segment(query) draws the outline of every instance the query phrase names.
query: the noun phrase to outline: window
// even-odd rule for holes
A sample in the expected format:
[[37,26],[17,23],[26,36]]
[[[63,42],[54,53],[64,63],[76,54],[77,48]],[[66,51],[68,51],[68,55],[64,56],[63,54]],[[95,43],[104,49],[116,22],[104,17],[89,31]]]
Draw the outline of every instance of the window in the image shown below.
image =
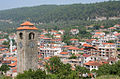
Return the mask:
[[92,67],[93,69],[93,66]]
[[29,35],[29,40],[34,39],[35,35],[32,31]]
[[23,33],[19,33],[20,40],[21,39],[23,39]]

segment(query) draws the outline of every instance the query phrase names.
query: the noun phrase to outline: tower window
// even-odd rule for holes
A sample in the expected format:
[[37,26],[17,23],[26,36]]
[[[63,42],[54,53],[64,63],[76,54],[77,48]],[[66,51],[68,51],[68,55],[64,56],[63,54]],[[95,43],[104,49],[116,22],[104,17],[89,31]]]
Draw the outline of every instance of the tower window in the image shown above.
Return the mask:
[[29,34],[29,40],[34,39],[35,34],[32,32]]
[[20,40],[21,39],[23,39],[23,33],[19,33]]

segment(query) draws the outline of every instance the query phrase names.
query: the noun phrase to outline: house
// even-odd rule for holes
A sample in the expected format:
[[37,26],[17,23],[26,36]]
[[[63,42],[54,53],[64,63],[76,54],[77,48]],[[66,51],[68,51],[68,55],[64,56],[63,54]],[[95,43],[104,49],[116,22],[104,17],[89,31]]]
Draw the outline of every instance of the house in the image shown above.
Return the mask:
[[74,36],[75,35],[79,33],[79,30],[77,29],[71,29],[70,33],[71,32]]
[[61,53],[57,56],[60,57],[61,61],[64,61],[66,59],[70,59],[68,58],[72,55],[68,52],[59,52]]
[[117,24],[112,27],[120,28],[120,24]]
[[63,35],[65,31],[63,30],[61,30],[57,31]]
[[110,31],[116,30],[116,27],[111,27],[107,29]]
[[117,55],[117,54],[116,50],[117,52],[115,43],[101,43],[98,48],[99,50],[99,56],[104,57],[102,58],[109,57],[116,57]]
[[71,44],[78,44],[79,42],[79,40],[77,39],[70,39]]
[[95,32],[92,37],[93,38],[99,38],[104,37],[105,33],[103,32]]
[[100,57],[98,56],[93,56],[85,54],[83,54],[83,63],[85,63],[91,61],[99,61],[100,59]]
[[55,30],[53,30],[49,32],[51,35],[57,34],[59,32]]
[[49,33],[47,32],[49,31],[44,30],[40,33],[44,35]]
[[47,57],[56,56],[54,55],[59,55],[61,51],[61,48],[60,47],[54,46],[51,44],[46,44],[46,46],[43,46],[39,48],[39,54],[41,54],[43,58]]
[[79,54],[80,52],[80,48],[76,47],[70,47],[68,48],[68,52],[69,52],[73,54]]
[[62,39],[60,38],[56,38],[58,39],[51,39],[52,44],[53,43],[62,44]]
[[61,34],[54,34],[54,36],[52,37],[57,38],[61,38]]
[[98,69],[102,64],[103,66],[103,63],[96,61],[90,61],[86,63],[84,63],[84,67],[87,67],[85,68],[90,69],[90,71],[94,69],[98,70]]

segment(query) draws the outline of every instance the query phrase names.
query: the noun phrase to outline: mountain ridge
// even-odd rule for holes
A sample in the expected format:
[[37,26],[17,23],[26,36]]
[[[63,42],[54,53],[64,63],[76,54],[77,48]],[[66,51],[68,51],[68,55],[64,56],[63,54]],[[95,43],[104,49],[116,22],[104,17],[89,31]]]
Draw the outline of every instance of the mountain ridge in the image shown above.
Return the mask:
[[64,5],[43,5],[32,7],[28,7],[18,8],[6,10],[0,11],[0,19],[6,20],[19,21],[29,20],[36,23],[43,22],[41,23],[46,23],[62,21],[77,20],[88,20],[95,19],[97,17],[107,17],[107,18],[109,17],[120,16],[120,1],[107,1],[109,2],[104,2],[88,4],[80,4]]

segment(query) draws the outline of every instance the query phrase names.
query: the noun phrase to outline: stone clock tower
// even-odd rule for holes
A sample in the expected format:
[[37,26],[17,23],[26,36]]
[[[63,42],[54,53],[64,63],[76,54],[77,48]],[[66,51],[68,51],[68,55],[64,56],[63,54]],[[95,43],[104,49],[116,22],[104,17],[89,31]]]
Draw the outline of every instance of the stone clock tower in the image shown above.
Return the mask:
[[28,21],[24,22],[22,25],[21,23],[21,27],[18,27],[17,30],[17,53],[18,51],[17,56],[18,54],[17,59],[17,71],[18,73],[22,73],[23,71],[31,69],[36,70],[38,65],[37,62],[38,62],[37,55],[37,51],[38,53],[37,48],[37,40],[38,36],[37,38],[38,33],[37,32],[38,28],[36,28],[33,24]]

